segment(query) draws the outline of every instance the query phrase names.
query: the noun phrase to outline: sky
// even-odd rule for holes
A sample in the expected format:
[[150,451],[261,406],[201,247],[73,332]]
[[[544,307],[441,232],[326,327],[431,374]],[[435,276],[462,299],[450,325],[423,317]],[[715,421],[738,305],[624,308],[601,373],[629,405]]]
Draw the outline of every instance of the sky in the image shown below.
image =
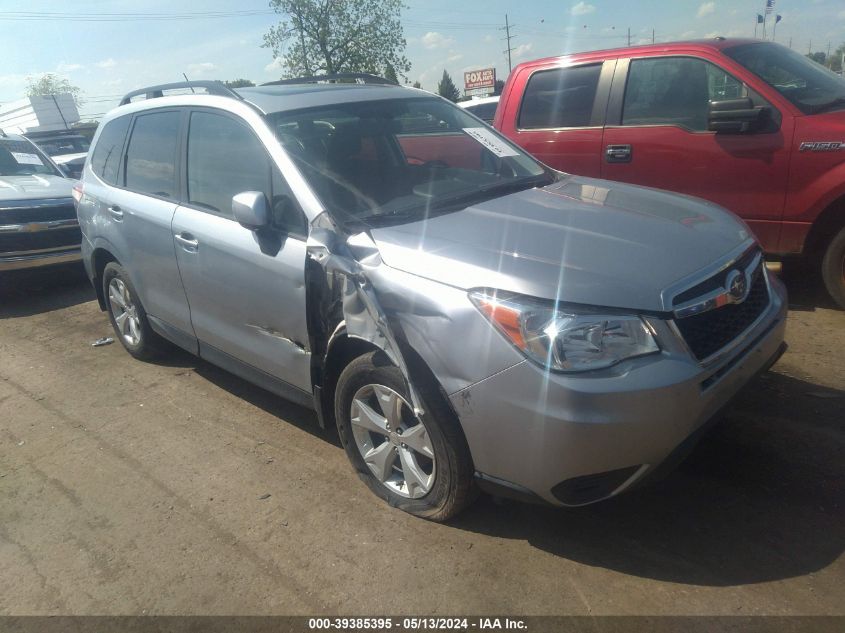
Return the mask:
[[[271,11],[266,0],[208,0],[188,2],[177,0],[76,0],[72,3],[42,0],[0,0],[0,103],[23,98],[27,79],[48,72],[63,76],[83,90],[82,118],[96,118],[116,106],[122,94],[136,88],[181,80],[183,71],[192,79],[249,79],[256,83],[280,78],[279,61],[262,45],[262,35],[282,18]],[[627,45],[629,30],[632,44],[664,41],[717,36],[753,37],[756,13],[762,12],[765,0],[570,0],[566,1],[542,0],[407,0],[402,20],[407,46],[405,53],[413,66],[406,79],[420,82],[425,89],[434,90],[445,68],[461,88],[465,71],[493,66],[502,80],[509,74],[504,27],[506,14],[511,25],[512,64],[536,58]],[[776,30],[777,41],[803,51],[834,49],[845,40],[845,2],[841,0],[775,0],[775,12],[783,17]],[[74,16],[72,20],[49,13]],[[772,36],[770,15],[767,35]]]

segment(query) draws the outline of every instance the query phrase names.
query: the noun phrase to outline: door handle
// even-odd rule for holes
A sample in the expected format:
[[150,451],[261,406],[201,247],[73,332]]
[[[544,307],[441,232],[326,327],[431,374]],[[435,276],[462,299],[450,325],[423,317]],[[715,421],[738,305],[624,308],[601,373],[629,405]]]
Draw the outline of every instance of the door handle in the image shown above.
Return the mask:
[[198,240],[194,239],[190,233],[184,232],[174,236],[176,241],[179,243],[186,252],[197,252],[198,248]]
[[606,161],[609,163],[617,163],[630,162],[632,158],[632,146],[629,144],[614,144],[606,146]]
[[124,213],[121,208],[117,205],[111,205],[107,207],[107,210],[114,219],[119,221],[123,219]]

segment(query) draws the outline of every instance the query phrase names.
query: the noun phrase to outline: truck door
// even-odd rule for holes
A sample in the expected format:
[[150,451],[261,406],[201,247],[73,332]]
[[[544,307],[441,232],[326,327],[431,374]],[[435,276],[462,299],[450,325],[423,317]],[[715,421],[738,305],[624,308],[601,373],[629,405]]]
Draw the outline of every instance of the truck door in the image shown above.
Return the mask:
[[[684,56],[658,56],[619,61],[615,72],[604,134],[601,173],[604,178],[664,189],[700,197],[721,205],[738,214],[747,222],[767,250],[776,250],[787,185],[789,146],[792,122],[740,81],[715,64],[698,57]],[[708,132],[708,110],[710,101],[728,100],[750,96],[756,104],[771,107],[772,120],[768,127],[755,133],[733,134]]]
[[512,90],[508,99],[498,107],[504,108],[501,130],[505,135],[547,165],[564,172],[599,178],[601,169],[602,128],[615,60],[601,62],[589,62],[572,66],[543,68],[529,67],[522,70],[516,86],[525,85],[524,90]]

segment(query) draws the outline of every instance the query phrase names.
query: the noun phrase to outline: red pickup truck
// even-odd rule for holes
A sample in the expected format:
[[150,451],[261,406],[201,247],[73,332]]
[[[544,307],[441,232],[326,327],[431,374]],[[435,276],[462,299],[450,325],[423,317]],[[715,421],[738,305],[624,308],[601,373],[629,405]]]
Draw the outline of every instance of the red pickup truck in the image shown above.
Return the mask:
[[717,38],[711,40],[682,42],[590,52],[522,63],[513,70],[504,88],[494,121],[496,128],[550,166],[561,171],[671,190],[708,199],[735,212],[747,222],[769,254],[778,257],[803,254],[813,257],[832,297],[845,308],[845,80],[793,50],[770,42]]

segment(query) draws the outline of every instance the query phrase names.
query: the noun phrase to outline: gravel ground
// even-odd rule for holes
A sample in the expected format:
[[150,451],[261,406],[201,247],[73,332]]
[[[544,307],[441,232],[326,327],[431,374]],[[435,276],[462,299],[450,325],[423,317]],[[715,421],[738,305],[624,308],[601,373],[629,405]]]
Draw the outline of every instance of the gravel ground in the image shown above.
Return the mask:
[[664,482],[598,505],[566,511],[497,501],[484,497],[451,525],[430,524],[386,507],[355,477],[334,433],[320,431],[313,413],[279,399],[181,351],[158,363],[135,362],[118,344],[94,348],[90,342],[112,333],[79,267],[10,274],[0,278],[0,614],[502,614],[845,614],[844,516],[845,312],[834,310],[801,269],[785,271],[793,303],[786,336],[791,348],[775,367],[746,390],[682,466]]

